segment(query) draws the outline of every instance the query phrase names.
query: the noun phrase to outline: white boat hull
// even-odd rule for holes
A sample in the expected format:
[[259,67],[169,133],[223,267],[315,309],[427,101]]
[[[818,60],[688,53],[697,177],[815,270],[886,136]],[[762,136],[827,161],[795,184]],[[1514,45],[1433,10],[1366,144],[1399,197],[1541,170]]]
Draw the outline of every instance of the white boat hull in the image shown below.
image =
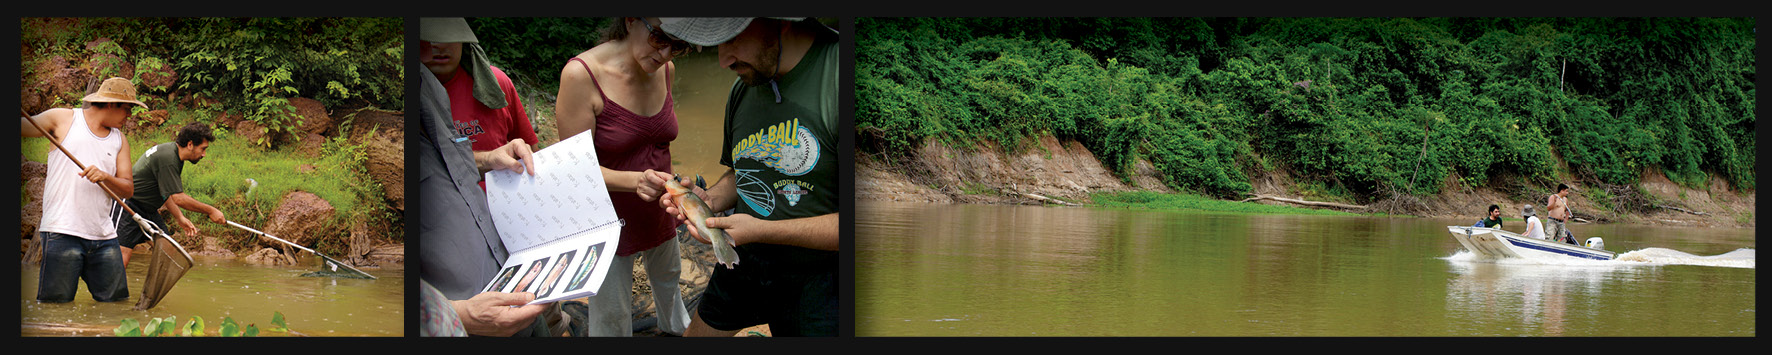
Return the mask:
[[1464,226],[1448,226],[1449,233],[1467,249],[1476,254],[1490,259],[1509,258],[1573,258],[1599,260],[1611,260],[1616,257],[1616,253],[1604,250],[1533,238],[1528,238],[1515,233],[1499,229]]

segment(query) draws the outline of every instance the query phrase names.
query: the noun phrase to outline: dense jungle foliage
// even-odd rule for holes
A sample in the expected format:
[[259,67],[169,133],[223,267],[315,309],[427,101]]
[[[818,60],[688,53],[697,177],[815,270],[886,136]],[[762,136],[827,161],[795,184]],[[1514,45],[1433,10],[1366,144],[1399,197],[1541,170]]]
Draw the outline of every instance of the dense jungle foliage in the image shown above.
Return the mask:
[[550,96],[558,90],[560,73],[569,59],[601,42],[602,32],[612,18],[488,18],[466,18],[492,63],[506,73],[520,86],[544,89]]
[[1696,187],[1716,174],[1737,188],[1754,189],[1755,31],[1752,18],[1469,18],[968,18],[913,19],[861,18],[856,23],[856,121],[862,150],[902,155],[929,137],[964,147],[985,138],[1015,149],[1041,133],[1080,141],[1123,178],[1137,159],[1149,159],[1172,187],[1228,198],[1250,191],[1251,175],[1270,169],[1288,169],[1295,175],[1365,200],[1391,193],[1434,195],[1449,177],[1470,185],[1554,186],[1564,176],[1605,184],[1636,183],[1647,169],[1657,169],[1676,182]]
[[[140,92],[156,99],[167,94],[200,95],[219,100],[222,106],[214,109],[233,112],[274,131],[290,131],[300,125],[288,98],[311,97],[330,107],[345,105],[368,106],[403,112],[404,80],[404,20],[399,18],[90,18],[73,25],[54,19],[25,19],[22,23],[22,47],[34,49],[33,57],[103,58],[135,65],[138,69],[129,79],[135,82]],[[167,67],[177,73],[176,85],[158,86],[144,80],[143,74]],[[94,72],[99,77],[125,74],[117,72]],[[94,66],[100,70],[115,71],[115,67]],[[165,106],[161,103],[149,102],[152,107]]]
[[[224,210],[229,220],[263,228],[290,191],[305,191],[326,200],[336,210],[333,219],[307,232],[312,248],[337,256],[348,250],[353,225],[366,225],[379,242],[400,243],[403,230],[402,216],[369,171],[368,163],[374,132],[349,137],[352,125],[367,125],[348,112],[367,107],[403,112],[405,36],[405,20],[398,18],[27,18],[21,20],[21,72],[60,70],[54,58],[69,62],[67,70],[80,72],[75,81],[121,76],[135,83],[139,99],[164,114],[157,123],[138,110],[125,132],[134,154],[141,154],[156,143],[173,141],[179,128],[194,121],[210,124],[217,139],[209,146],[209,156],[183,170],[184,187],[193,198]],[[300,136],[303,127],[289,100],[300,97],[317,100],[327,108],[334,132],[316,144],[271,146],[265,139],[247,139],[240,126],[222,124],[219,112],[232,113],[268,129]],[[258,243],[259,238],[191,214],[190,219],[208,236],[235,235],[222,242],[235,251]],[[43,162],[55,148],[45,139],[25,139],[20,151],[28,160]],[[57,92],[49,107],[76,107],[84,89],[75,85],[70,92]],[[24,91],[61,91],[54,84],[26,83]],[[21,204],[28,204],[30,196],[21,192]]]

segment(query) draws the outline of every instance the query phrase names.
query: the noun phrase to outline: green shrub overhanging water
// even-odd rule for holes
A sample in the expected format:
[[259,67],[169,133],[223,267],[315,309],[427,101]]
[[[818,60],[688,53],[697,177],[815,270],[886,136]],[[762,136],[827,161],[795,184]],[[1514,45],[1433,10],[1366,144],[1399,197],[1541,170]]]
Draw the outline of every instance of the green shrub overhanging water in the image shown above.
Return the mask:
[[1042,133],[1080,141],[1124,179],[1137,159],[1149,159],[1169,186],[1227,199],[1251,191],[1250,176],[1281,167],[1308,181],[1325,181],[1366,201],[1386,193],[1435,194],[1451,176],[1476,187],[1494,183],[1555,186],[1557,173],[1606,184],[1634,184],[1651,168],[1688,187],[1702,185],[1714,173],[1738,188],[1754,189],[1755,45],[1753,19],[1723,18],[1686,19],[1564,18],[1547,19],[1383,18],[935,18],[860,18],[856,24],[856,121],[864,152],[904,154],[929,137],[963,148],[978,140],[994,140],[1015,151]]

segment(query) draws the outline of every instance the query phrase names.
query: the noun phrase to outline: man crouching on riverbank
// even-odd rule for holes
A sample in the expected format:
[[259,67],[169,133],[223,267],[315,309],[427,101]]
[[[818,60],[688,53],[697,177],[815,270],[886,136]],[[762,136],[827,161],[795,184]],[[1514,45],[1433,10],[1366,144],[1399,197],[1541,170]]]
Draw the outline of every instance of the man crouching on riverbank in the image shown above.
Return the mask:
[[[207,214],[211,223],[226,224],[225,216],[219,209],[191,198],[184,190],[182,182],[182,172],[186,161],[196,164],[206,156],[209,145],[215,139],[208,124],[193,122],[181,128],[173,142],[162,143],[149,148],[133,167],[134,195],[125,201],[129,208],[162,231],[170,231],[158,209],[165,207],[189,236],[198,236],[199,231],[193,223],[183,215],[181,209]],[[149,237],[120,206],[113,209],[113,221],[118,234],[123,263],[127,265],[135,246],[149,241]]]
[[[60,303],[72,301],[82,278],[93,299],[100,302],[124,301],[128,298],[127,280],[115,228],[106,214],[116,205],[106,191],[120,196],[133,191],[129,144],[120,129],[134,106],[147,107],[137,100],[134,85],[124,78],[111,78],[102,82],[98,90],[83,98],[84,107],[79,109],[51,109],[34,116],[21,119],[21,136],[55,139],[67,152],[52,150],[47,155],[47,170],[43,200],[43,214],[38,232],[43,252],[36,299],[41,302]],[[90,166],[77,166],[74,159]],[[40,128],[51,134],[47,138]]]

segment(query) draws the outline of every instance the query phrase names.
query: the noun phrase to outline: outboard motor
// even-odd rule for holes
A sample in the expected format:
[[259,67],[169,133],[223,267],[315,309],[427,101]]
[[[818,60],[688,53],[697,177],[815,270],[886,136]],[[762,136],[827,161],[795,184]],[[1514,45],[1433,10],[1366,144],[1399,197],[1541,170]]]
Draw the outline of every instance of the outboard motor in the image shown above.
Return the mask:
[[1599,237],[1593,237],[1586,239],[1585,243],[1587,247],[1595,249],[1605,249],[1603,239]]

